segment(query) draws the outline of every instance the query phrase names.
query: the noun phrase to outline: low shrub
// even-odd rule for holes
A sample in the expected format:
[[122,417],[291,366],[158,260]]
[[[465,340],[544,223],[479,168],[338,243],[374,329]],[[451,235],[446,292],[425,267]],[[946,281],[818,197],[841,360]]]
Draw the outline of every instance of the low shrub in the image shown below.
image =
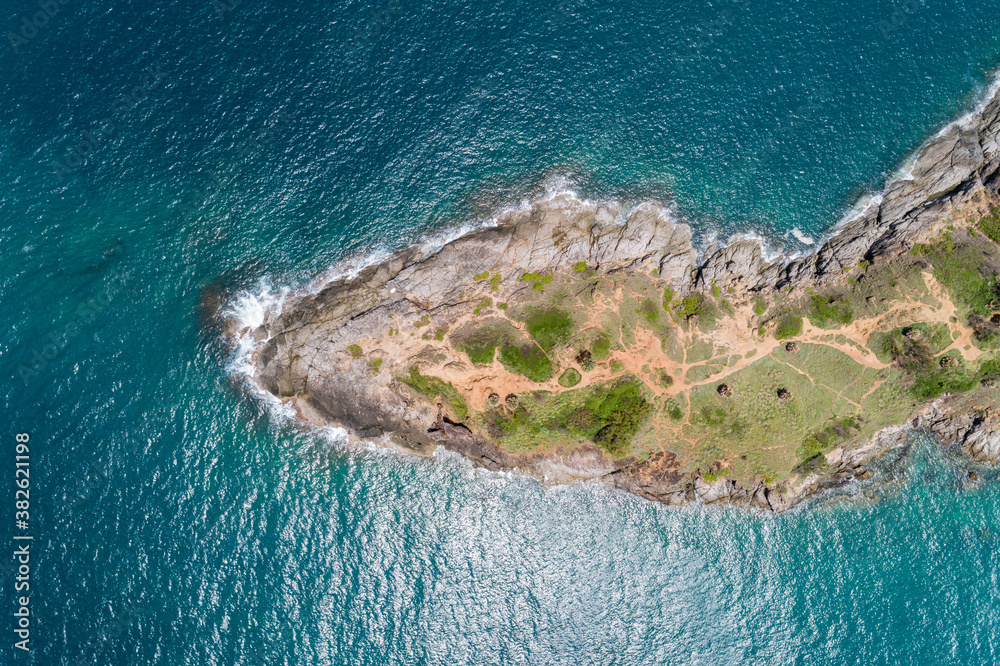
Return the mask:
[[560,385],[566,388],[570,388],[579,384],[582,378],[581,373],[574,368],[568,368],[563,372],[558,381]]
[[775,338],[778,340],[788,339],[800,335],[803,329],[803,320],[801,316],[791,314],[787,314],[778,319],[775,330]]
[[1000,243],[1000,206],[991,211],[991,213],[977,221],[977,227],[989,238],[996,243]]
[[836,325],[849,325],[853,319],[853,312],[848,302],[840,296],[825,296],[816,294],[811,297],[811,309],[809,313],[809,317],[812,323],[822,328],[826,328]]
[[432,399],[439,398],[450,405],[457,418],[464,421],[468,416],[468,409],[467,404],[461,394],[451,383],[434,376],[421,374],[418,365],[410,366],[408,376],[398,377],[399,381],[408,386],[416,392]]
[[532,343],[518,344],[506,343],[500,349],[499,360],[510,371],[524,376],[536,382],[544,382],[551,378],[554,372],[552,364],[547,355],[536,345]]
[[551,351],[555,346],[564,342],[573,334],[575,327],[572,317],[566,311],[556,308],[551,308],[533,313],[526,318],[525,322],[529,335],[546,351]]
[[591,344],[592,359],[595,361],[600,361],[605,360],[610,356],[611,342],[610,337],[605,333],[600,333]]

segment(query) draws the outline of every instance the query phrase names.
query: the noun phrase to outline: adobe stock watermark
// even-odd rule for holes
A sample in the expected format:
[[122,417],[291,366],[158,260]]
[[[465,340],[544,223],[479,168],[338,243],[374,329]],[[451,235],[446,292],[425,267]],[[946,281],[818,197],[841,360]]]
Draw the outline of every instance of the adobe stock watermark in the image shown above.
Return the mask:
[[810,125],[816,125],[820,119],[820,113],[824,107],[828,105],[833,95],[833,91],[829,83],[824,80],[812,86],[796,84],[805,89],[800,98],[800,103],[786,113],[774,133],[770,148],[774,150],[786,149],[787,142]]
[[368,8],[367,16],[351,37],[341,45],[345,56],[350,57],[357,56],[363,51],[368,51],[402,12],[402,7],[399,0],[392,0],[389,5],[380,7],[372,6]]
[[78,141],[69,148],[62,159],[54,161],[50,164],[53,175],[59,184],[74,175],[99,146],[106,142],[116,131],[120,123],[124,120],[144,101],[149,97],[149,93],[163,80],[165,73],[156,65],[145,68],[142,82],[119,94],[109,109],[109,113],[82,133]]
[[243,4],[243,0],[213,0],[212,6],[216,17],[219,20],[225,20],[226,16]]
[[[196,216],[212,194],[224,191],[236,181],[236,175],[212,172],[205,183],[195,188],[181,203],[176,206],[176,211],[186,220]],[[243,141],[235,151],[235,164],[243,164],[266,148],[275,143],[278,139],[280,131],[288,125],[291,116],[287,111],[281,110],[276,115],[271,125],[251,140]]]
[[724,7],[715,17],[703,22],[696,28],[697,33],[693,39],[688,40],[687,47],[679,58],[682,63],[691,63],[703,57],[706,51],[719,42],[728,32],[731,27],[736,24],[740,12],[748,6],[750,0],[732,0],[731,7]]
[[55,359],[59,357],[72,341],[97,319],[110,305],[112,298],[112,284],[97,294],[88,298],[76,307],[71,319],[43,337],[17,368],[18,375],[25,385],[42,374]]
[[877,21],[876,26],[884,39],[888,39],[891,35],[899,30],[908,22],[909,18],[918,12],[924,5],[923,0],[903,0],[903,2],[895,3],[887,19]]
[[[154,594],[140,599],[107,600],[97,611],[93,633],[72,651],[76,655],[66,663],[76,666],[111,663],[116,649],[128,649],[131,645],[123,640],[129,633],[141,630],[141,635],[148,635],[151,626],[165,617],[170,619],[166,632],[181,633],[187,630],[196,631],[201,622],[189,609],[182,607],[183,600],[192,598],[183,591],[193,587],[195,591],[222,581],[210,572],[206,577],[202,569],[178,568],[175,562],[164,576],[152,578],[149,583]],[[190,536],[190,560],[198,561],[203,550],[216,548],[217,528],[228,524],[228,513],[223,513],[211,523],[194,530]],[[227,662],[249,666],[266,666],[271,663],[266,657],[266,640],[259,645],[246,645],[235,661]],[[87,469],[97,477],[94,485],[86,484],[78,488],[77,500],[66,506],[71,510],[92,497],[94,488],[104,485],[108,481],[103,471],[92,466]],[[176,618],[186,618],[193,623],[188,627],[178,627]],[[188,537],[184,536],[177,539],[173,545],[183,550],[183,543]]]
[[69,0],[38,0],[37,4],[38,10],[27,13],[22,16],[17,27],[7,31],[6,37],[14,53],[17,54],[48,27],[53,18],[60,13]]
[[583,0],[563,0],[544,13],[544,19],[554,27],[565,25],[571,23],[576,17],[576,11],[583,7]]

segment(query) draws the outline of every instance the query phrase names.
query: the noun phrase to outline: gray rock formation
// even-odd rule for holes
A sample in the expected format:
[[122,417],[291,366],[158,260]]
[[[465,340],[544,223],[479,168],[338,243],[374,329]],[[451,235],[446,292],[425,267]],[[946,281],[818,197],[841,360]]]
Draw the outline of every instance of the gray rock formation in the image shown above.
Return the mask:
[[[253,333],[265,342],[256,360],[256,382],[278,397],[297,396],[311,419],[341,424],[366,437],[391,433],[398,443],[419,452],[441,444],[490,469],[520,469],[547,479],[597,479],[648,498],[676,505],[697,498],[706,503],[727,502],[782,511],[816,490],[860,475],[869,459],[904,436],[899,428],[883,431],[868,445],[833,457],[830,474],[810,480],[799,493],[780,493],[768,487],[742,488],[725,479],[710,483],[681,473],[673,458],[612,462],[593,452],[537,458],[513,457],[460,424],[451,423],[431,407],[416,403],[385,374],[373,377],[362,359],[354,359],[344,351],[347,341],[366,337],[388,317],[406,318],[460,304],[478,274],[500,274],[509,296],[531,286],[516,280],[521,274],[567,269],[580,262],[604,268],[655,268],[664,282],[681,293],[713,284],[746,292],[800,286],[833,279],[862,260],[886,259],[908,250],[928,234],[945,215],[998,193],[1000,156],[1000,97],[994,97],[980,112],[946,129],[920,149],[908,177],[889,183],[883,195],[858,216],[842,225],[812,256],[764,262],[759,241],[740,240],[697,257],[689,225],[677,221],[666,207],[651,202],[640,205],[625,214],[616,204],[583,202],[562,194],[501,215],[494,226],[473,231],[432,252],[418,247],[408,248],[350,278],[339,279],[287,305],[277,319]],[[920,425],[944,440],[957,442],[976,460],[996,461],[1000,453],[1000,426],[973,416],[942,411],[925,417]]]

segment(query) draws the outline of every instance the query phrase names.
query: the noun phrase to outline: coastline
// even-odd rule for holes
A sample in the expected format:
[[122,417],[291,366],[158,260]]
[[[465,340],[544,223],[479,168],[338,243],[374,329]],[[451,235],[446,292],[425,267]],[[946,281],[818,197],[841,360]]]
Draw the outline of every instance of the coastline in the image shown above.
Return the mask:
[[[327,400],[317,400],[315,386],[308,391],[291,370],[303,340],[299,334],[321,315],[341,327],[372,310],[420,309],[432,301],[448,301],[448,292],[483,268],[474,262],[464,265],[460,257],[503,245],[503,268],[525,272],[544,271],[586,260],[614,272],[652,264],[658,279],[679,293],[719,288],[744,297],[778,291],[796,293],[843,281],[846,272],[860,263],[890,264],[952,223],[956,215],[983,215],[997,200],[1000,162],[1000,96],[995,82],[990,97],[931,137],[916,154],[907,177],[894,179],[857,214],[842,220],[812,254],[767,258],[761,239],[741,238],[697,252],[691,241],[691,230],[661,205],[649,201],[624,212],[612,202],[583,202],[557,194],[499,213],[490,225],[477,227],[444,241],[437,249],[415,245],[376,263],[317,281],[303,293],[289,294],[273,317],[264,315],[240,332],[233,320],[226,326],[231,339],[252,340],[250,381],[291,406],[302,421],[343,427],[359,437],[392,440],[395,448],[425,454],[440,444],[489,469],[518,471],[552,484],[591,478],[662,503],[679,504],[697,499],[705,503],[725,502],[782,511],[823,490],[866,475],[868,462],[904,442],[913,427],[928,431],[942,440],[960,444],[972,459],[994,462],[1000,451],[1000,425],[993,419],[972,417],[961,402],[946,397],[922,406],[903,423],[881,428],[865,443],[828,452],[828,469],[779,488],[762,481],[752,488],[727,478],[681,471],[668,454],[643,459],[613,459],[592,445],[540,454],[512,454],[429,405],[415,406],[403,399],[396,405],[387,403],[388,384],[365,400],[350,399],[350,394],[372,380],[362,373],[326,382]],[[591,227],[581,226],[566,247],[552,241],[565,229],[538,224],[558,206],[579,218],[583,209],[597,221]],[[427,265],[444,274],[422,283],[413,275]],[[507,252],[519,234],[527,238],[527,252]],[[330,397],[345,403],[332,409]]]

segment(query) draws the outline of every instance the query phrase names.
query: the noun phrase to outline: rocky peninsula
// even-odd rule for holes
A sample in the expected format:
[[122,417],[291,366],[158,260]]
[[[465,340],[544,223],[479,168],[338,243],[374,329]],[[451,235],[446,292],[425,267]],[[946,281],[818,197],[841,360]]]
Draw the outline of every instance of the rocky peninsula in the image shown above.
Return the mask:
[[980,110],[947,127],[920,150],[907,176],[894,181],[857,216],[847,221],[813,255],[766,260],[758,240],[740,240],[698,252],[690,228],[653,201],[624,210],[617,204],[556,195],[499,215],[494,224],[468,233],[432,251],[415,246],[292,300],[251,334],[258,342],[252,380],[294,409],[308,423],[342,426],[355,435],[421,454],[442,446],[492,470],[516,470],[553,484],[592,479],[663,503],[724,502],[782,511],[820,490],[868,476],[870,461],[922,429],[978,461],[993,463],[1000,455],[1000,244],[1000,97],[994,96]]

